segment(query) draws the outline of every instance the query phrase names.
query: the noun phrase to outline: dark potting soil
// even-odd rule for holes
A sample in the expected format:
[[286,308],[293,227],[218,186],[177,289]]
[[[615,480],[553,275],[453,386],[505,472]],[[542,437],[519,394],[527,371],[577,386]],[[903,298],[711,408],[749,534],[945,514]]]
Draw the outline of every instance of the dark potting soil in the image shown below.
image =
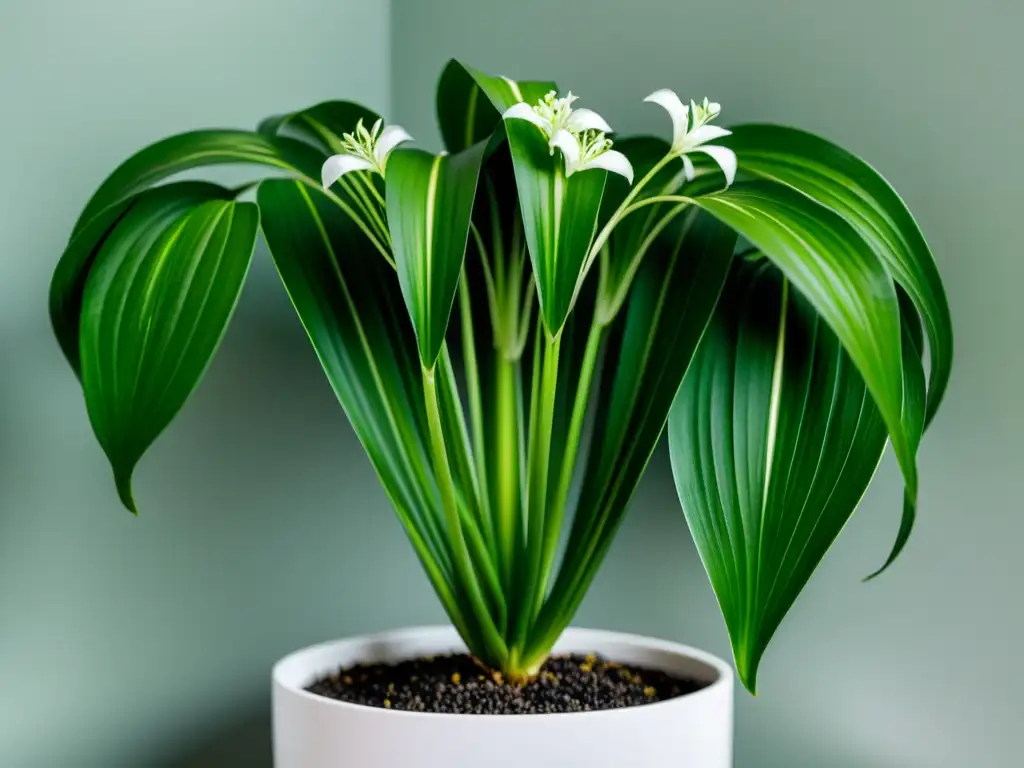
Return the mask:
[[502,682],[500,676],[487,673],[468,654],[419,658],[393,665],[383,664],[360,665],[340,670],[306,687],[310,692],[342,701],[375,707],[409,711],[456,714],[538,714],[597,711],[650,704],[684,695],[705,687],[704,683],[686,679],[679,679],[655,670],[617,664],[595,656],[560,656],[549,659],[535,680],[519,686]]

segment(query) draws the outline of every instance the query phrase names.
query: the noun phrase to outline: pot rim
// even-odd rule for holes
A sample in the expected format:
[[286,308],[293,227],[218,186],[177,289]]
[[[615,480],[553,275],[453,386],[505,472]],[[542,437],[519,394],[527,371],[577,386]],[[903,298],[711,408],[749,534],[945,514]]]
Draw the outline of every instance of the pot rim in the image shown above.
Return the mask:
[[359,646],[393,643],[413,640],[454,645],[451,652],[458,653],[462,641],[454,627],[447,625],[428,625],[354,636],[318,643],[290,653],[275,664],[272,671],[272,680],[274,687],[317,705],[360,714],[373,713],[392,718],[456,719],[462,722],[473,720],[506,720],[512,722],[561,719],[567,717],[600,718],[669,707],[700,707],[708,700],[721,696],[725,687],[730,698],[733,686],[733,671],[731,665],[715,655],[683,644],[636,634],[608,630],[571,627],[563,632],[555,646],[555,653],[562,644],[591,644],[598,646],[587,651],[601,653],[600,645],[620,644],[631,645],[643,650],[658,652],[697,661],[713,670],[717,677],[700,689],[674,698],[643,705],[586,712],[572,712],[508,715],[435,713],[379,708],[335,699],[306,691],[302,684],[294,684],[288,668],[299,663],[302,657],[335,648],[340,653]]

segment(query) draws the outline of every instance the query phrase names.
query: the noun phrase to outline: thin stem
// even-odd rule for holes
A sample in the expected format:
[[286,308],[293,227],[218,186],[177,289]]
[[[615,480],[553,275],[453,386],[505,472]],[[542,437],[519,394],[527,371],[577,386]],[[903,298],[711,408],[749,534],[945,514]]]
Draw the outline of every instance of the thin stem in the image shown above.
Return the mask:
[[484,534],[487,541],[489,551],[496,557],[497,550],[495,524],[490,506],[486,460],[485,434],[480,379],[476,350],[472,306],[467,276],[464,268],[459,285],[459,298],[464,366],[472,436],[472,452],[479,488],[479,501]]
[[561,463],[561,471],[554,495],[549,506],[544,535],[540,590],[545,594],[553,566],[579,449],[592,381],[597,365],[598,357],[606,326],[595,322],[590,328],[575,394],[567,438]]
[[597,311],[600,322],[605,325],[611,322],[617,314],[628,295],[629,289],[644,257],[651,246],[661,233],[675,217],[687,207],[688,202],[682,202],[674,207],[651,228],[640,245],[632,255],[630,263],[620,279],[610,300],[605,301],[605,292],[608,288],[606,281],[602,278]]
[[373,178],[369,172],[361,172],[356,174],[358,178],[362,181],[375,199],[382,210],[386,208],[385,198],[380,193],[375,184]]
[[367,224],[363,221],[343,199],[330,189],[324,189],[321,184],[304,175],[300,175],[298,179],[308,186],[317,190],[324,194],[344,211],[370,241],[390,266],[397,270],[396,264],[388,248],[384,246]]
[[543,597],[544,585],[540,583],[545,540],[549,469],[553,418],[556,395],[561,334],[549,335],[545,329],[542,333],[543,351],[539,380],[535,375],[534,397],[531,406],[527,471],[527,514],[526,579],[521,607],[515,618],[513,652],[524,647],[530,624]]
[[647,198],[632,205],[623,212],[623,218],[636,211],[648,206],[657,204],[674,202],[686,205],[694,202],[694,198],[680,195],[658,195]]
[[507,605],[501,583],[493,558],[479,526],[472,513],[467,507],[463,500],[459,499],[460,517],[468,548],[475,570],[482,578],[485,597],[489,605],[491,617],[497,628],[504,628],[508,617]]
[[382,242],[390,246],[391,242],[390,234],[374,202],[367,196],[364,184],[360,183],[359,177],[366,176],[365,171],[354,174],[350,174],[341,178],[338,183],[345,189],[356,204],[362,211],[374,228]]
[[477,623],[487,660],[500,666],[507,657],[507,649],[492,619],[483,596],[482,591],[473,567],[462,528],[456,490],[446,450],[438,400],[434,369],[422,366],[424,393],[435,471],[437,475],[446,518],[455,571],[460,585],[467,595],[472,613]]
[[506,593],[511,594],[514,584],[514,566],[517,543],[520,538],[521,517],[520,498],[519,406],[518,401],[518,364],[496,355],[495,388],[494,450],[495,454],[495,513],[499,568]]
[[593,262],[609,239],[615,227],[627,214],[627,210],[642,190],[668,163],[677,158],[677,155],[670,152],[658,161],[644,177],[634,185],[623,201],[609,219],[593,241],[590,248],[577,284],[576,292],[578,292]]

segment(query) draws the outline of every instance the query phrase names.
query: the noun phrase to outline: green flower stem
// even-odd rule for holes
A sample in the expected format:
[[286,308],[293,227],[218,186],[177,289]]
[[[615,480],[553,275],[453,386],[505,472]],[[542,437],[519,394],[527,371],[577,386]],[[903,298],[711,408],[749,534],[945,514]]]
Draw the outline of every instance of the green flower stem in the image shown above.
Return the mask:
[[308,186],[324,194],[341,209],[363,233],[391,267],[397,269],[394,259],[389,248],[385,246],[362,218],[356,214],[348,203],[330,189],[325,190],[320,183],[301,174],[298,178]]
[[657,195],[645,199],[631,205],[623,212],[622,217],[623,218],[640,209],[652,205],[674,202],[686,205],[694,203],[694,198],[680,195]]
[[[687,202],[681,202],[676,205],[652,227],[648,231],[644,239],[631,257],[630,263],[618,284],[614,288],[610,299],[605,299],[609,288],[604,279],[600,280],[601,286],[599,294],[597,313],[600,323],[609,324],[616,316],[626,300],[633,280],[647,252],[661,233],[689,204],[689,199],[681,198]],[[638,204],[633,210],[642,205]]]
[[[595,322],[590,328],[573,403],[572,413],[561,463],[561,472],[555,493],[548,507],[545,525],[539,588],[541,597],[545,593],[553,567],[574,471],[588,405],[590,391],[606,326]],[[539,602],[530,618],[535,620]]]
[[455,573],[468,601],[468,613],[475,619],[474,626],[478,633],[488,657],[487,662],[500,668],[507,657],[507,648],[491,617],[473,566],[462,528],[456,490],[446,450],[443,430],[439,408],[434,367],[421,366],[429,430],[434,464],[446,517]]
[[[474,514],[482,515],[483,506],[480,497],[480,487],[475,464],[473,460],[470,434],[465,419],[465,413],[447,342],[442,344],[438,360],[441,367],[441,375],[439,383],[442,393],[448,397],[453,405],[453,421],[450,425],[454,433],[446,437],[449,459],[454,455],[467,476],[461,479],[470,485],[467,492],[472,494],[473,508]],[[478,517],[480,524],[484,525],[483,517]]]
[[527,639],[529,626],[543,597],[545,584],[541,582],[545,539],[551,440],[557,381],[561,337],[560,333],[551,335],[542,329],[543,349],[539,380],[535,374],[532,396],[527,469],[527,536],[525,557],[526,563],[525,581],[519,610],[514,619],[513,649],[522,649]]
[[473,460],[478,480],[480,509],[483,525],[483,533],[493,557],[497,558],[497,538],[495,521],[491,510],[486,457],[484,421],[479,370],[471,300],[467,276],[464,268],[459,287],[459,301],[461,320],[462,341],[467,397],[468,395]]
[[670,152],[657,162],[645,176],[634,185],[623,201],[615,211],[592,242],[576,287],[576,293],[578,293],[594,261],[610,238],[615,226],[628,215],[630,206],[647,184],[672,160],[677,159],[677,155]]
[[381,215],[379,206],[369,198],[366,191],[365,179],[359,178],[367,176],[367,172],[361,172],[354,174],[350,174],[341,178],[338,183],[347,191],[365,216],[371,227],[373,227],[381,241],[386,245],[391,246],[390,233]]
[[466,504],[460,498],[459,509],[461,523],[470,556],[476,573],[480,575],[493,622],[500,630],[506,625],[508,618],[507,603],[493,557],[477,522]]
[[521,457],[520,444],[520,376],[518,363],[496,354],[495,359],[494,408],[494,452],[495,516],[499,569],[506,594],[511,594],[514,587],[514,567],[517,549],[522,538],[522,522],[520,500]]

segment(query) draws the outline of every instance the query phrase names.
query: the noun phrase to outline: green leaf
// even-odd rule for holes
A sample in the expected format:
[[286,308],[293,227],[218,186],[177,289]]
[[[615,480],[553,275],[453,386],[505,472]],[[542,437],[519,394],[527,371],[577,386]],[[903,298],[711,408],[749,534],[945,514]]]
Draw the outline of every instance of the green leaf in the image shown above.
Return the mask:
[[703,333],[711,317],[728,273],[737,236],[709,215],[691,215],[665,232],[640,267],[624,309],[611,326],[599,382],[599,394],[587,463],[564,561],[560,567],[558,577],[539,620],[535,643],[541,647],[554,640],[572,618],[609,547],[667,421],[670,408]]
[[341,151],[341,139],[343,134],[354,132],[360,120],[369,129],[380,116],[368,108],[354,102],[333,100],[323,102],[295,112],[270,117],[260,123],[257,130],[261,134],[271,137],[293,134],[310,142],[326,154],[334,154]]
[[694,201],[747,238],[768,256],[832,328],[861,374],[882,415],[905,480],[907,504],[911,510],[916,502],[917,488],[916,454],[922,429],[912,404],[922,395],[915,389],[924,385],[919,356],[903,354],[901,341],[902,329],[897,291],[885,266],[849,223],[837,214],[784,185],[768,182],[738,184],[723,192],[698,198]]
[[389,159],[386,179],[388,220],[403,295],[416,332],[421,363],[428,368],[433,367],[443,343],[464,260],[478,177],[486,145],[481,142],[467,150],[451,155],[435,155],[419,150],[396,150]]
[[96,216],[112,205],[121,202],[167,178],[193,168],[229,164],[256,164],[299,174],[317,186],[323,154],[301,141],[286,137],[274,137],[246,131],[230,130],[202,130],[172,136],[142,149],[119,166],[104,182],[94,194],[80,216],[74,231],[75,235]]
[[256,205],[219,200],[201,201],[172,187],[141,197],[116,226],[97,253],[83,291],[80,333],[81,373],[86,402],[92,426],[111,463],[121,501],[133,512],[137,512],[131,489],[132,472],[139,459],[176,414],[200,380],[220,340],[234,309],[253,251],[259,220]]
[[448,614],[468,642],[479,644],[463,602],[453,586],[451,556],[443,530],[439,492],[431,463],[423,390],[414,337],[393,270],[378,257],[360,230],[324,195],[294,180],[267,180],[260,184],[257,197],[262,214],[262,228],[278,272],[334,391],[353,427]]
[[331,385],[400,515],[436,510],[436,491],[430,493],[428,452],[422,390],[411,329],[402,308],[393,271],[376,256],[361,234],[323,195],[293,180],[268,180],[261,183],[256,196],[262,213],[262,229],[279,274]]
[[887,429],[860,374],[837,337],[812,306],[768,261],[738,262],[676,400],[668,426],[673,471],[685,516],[725,617],[740,678],[748,689],[755,692],[758,665],[769,641],[810,576],[857,506],[877,467],[885,447]]
[[444,144],[448,152],[457,152],[467,149],[480,141],[489,140],[501,122],[501,115],[466,68],[453,58],[448,62],[438,82],[436,104],[437,118]]
[[[50,286],[50,309],[51,321],[61,347],[73,370],[79,375],[78,328],[82,291],[96,253],[113,226],[131,206],[140,193],[174,175],[202,166],[233,163],[261,165],[296,173],[316,185],[323,156],[315,148],[295,139],[262,136],[251,132],[222,130],[185,133],[158,142],[138,152],[115,170],[98,189],[78,219],[68,245],[55,270]],[[190,181],[192,191],[202,199],[232,199],[234,193],[211,184]]]
[[516,182],[526,238],[536,281],[541,314],[548,332],[553,335],[560,331],[570,311],[595,232],[608,173],[604,170],[590,169],[566,178],[561,153],[552,154],[543,133],[527,120],[509,119],[505,125],[514,165]]
[[[92,218],[70,241],[55,269],[50,286],[50,315],[55,334],[65,356],[76,374],[80,376],[79,332],[82,303],[85,284],[100,247],[134,203],[134,198],[126,202],[114,203]],[[211,200],[231,200],[234,196],[232,191],[214,184],[203,182],[179,182],[152,193],[161,195],[168,206],[179,205],[178,211],[183,212],[200,203]]]
[[557,91],[557,85],[552,81],[514,81],[507,78],[490,76],[464,64],[459,64],[473,79],[482,90],[484,94],[498,113],[502,114],[515,104],[520,102],[535,103],[551,91]]
[[[595,231],[607,177],[607,171],[593,169],[578,173],[567,179],[560,153],[552,153],[542,132],[528,121],[512,119],[505,122],[505,130],[512,156],[520,206],[529,250],[537,284],[537,293],[545,325],[551,335],[557,334],[564,324],[572,305]],[[552,82],[518,82],[486,75],[469,67],[464,67],[500,115],[519,101],[533,104],[558,87]]]
[[724,143],[736,152],[743,171],[790,186],[840,215],[872,249],[908,294],[924,321],[932,364],[928,384],[926,425],[931,422],[941,402],[949,380],[953,357],[953,333],[947,298],[931,252],[914,218],[899,195],[877,171],[861,159],[824,139],[796,129],[778,125],[739,125]]

